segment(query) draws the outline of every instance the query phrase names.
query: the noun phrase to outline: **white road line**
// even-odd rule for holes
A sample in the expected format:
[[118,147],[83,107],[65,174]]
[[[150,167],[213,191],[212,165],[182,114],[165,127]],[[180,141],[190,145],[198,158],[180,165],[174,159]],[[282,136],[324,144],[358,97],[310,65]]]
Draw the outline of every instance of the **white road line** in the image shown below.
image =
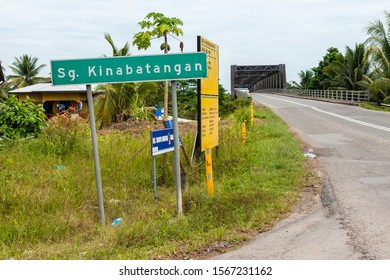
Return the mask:
[[369,127],[388,132],[390,132],[390,128],[382,126],[377,125],[370,123],[358,120],[348,117],[334,113],[320,109],[314,106],[311,106],[297,102],[278,98],[264,95],[261,95],[264,97],[289,103],[305,107],[310,108],[318,112],[320,112],[329,115],[348,121],[365,126]]

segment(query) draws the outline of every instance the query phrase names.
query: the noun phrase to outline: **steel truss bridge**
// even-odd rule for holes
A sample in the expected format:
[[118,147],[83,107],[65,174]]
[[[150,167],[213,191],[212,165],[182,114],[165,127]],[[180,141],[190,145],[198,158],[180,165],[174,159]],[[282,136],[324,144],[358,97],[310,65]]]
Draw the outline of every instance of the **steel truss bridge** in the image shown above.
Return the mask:
[[233,98],[235,98],[235,89],[240,88],[247,88],[250,92],[254,92],[258,90],[271,89],[282,89],[286,88],[286,69],[285,64],[281,64],[277,65],[231,65],[231,93]]

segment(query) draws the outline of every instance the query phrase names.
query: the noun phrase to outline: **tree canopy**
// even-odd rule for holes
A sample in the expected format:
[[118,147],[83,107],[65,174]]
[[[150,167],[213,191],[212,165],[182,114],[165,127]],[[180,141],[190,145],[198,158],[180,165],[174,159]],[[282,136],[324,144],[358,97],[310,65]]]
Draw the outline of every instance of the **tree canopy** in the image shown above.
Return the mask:
[[377,20],[370,22],[366,28],[366,31],[369,36],[365,42],[361,43],[356,43],[354,48],[346,46],[345,54],[340,53],[337,48],[332,47],[328,49],[326,54],[316,67],[299,73],[300,82],[292,82],[292,87],[303,89],[338,89],[361,90],[369,90],[373,99],[378,103],[385,102],[390,103],[390,12],[384,10],[385,21]]
[[38,58],[34,57],[30,55],[25,54],[18,58],[16,56],[14,61],[10,67],[10,68],[14,74],[7,76],[7,80],[17,88],[19,88],[35,84],[47,80],[47,78],[41,77],[38,76],[40,70],[47,66],[44,64],[38,65]]
[[[183,30],[179,27],[183,25],[183,23],[179,18],[173,17],[167,17],[163,14],[158,12],[151,12],[145,17],[143,21],[139,22],[139,25],[143,31],[138,32],[134,35],[133,44],[139,49],[148,49],[151,45],[151,40],[155,38],[159,38],[163,37],[164,41],[161,46],[165,54],[170,50],[170,46],[168,44],[168,35],[171,34],[178,36],[183,35]],[[164,81],[164,120],[168,114],[168,81]],[[183,50],[183,44],[181,41],[180,46],[181,50]]]

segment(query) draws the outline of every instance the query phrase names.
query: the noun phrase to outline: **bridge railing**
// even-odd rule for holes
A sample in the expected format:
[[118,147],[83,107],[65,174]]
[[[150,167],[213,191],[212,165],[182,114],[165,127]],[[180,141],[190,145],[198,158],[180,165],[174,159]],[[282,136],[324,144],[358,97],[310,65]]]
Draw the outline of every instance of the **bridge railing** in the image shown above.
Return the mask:
[[312,98],[329,99],[349,101],[359,102],[368,102],[370,97],[368,91],[364,91],[342,90],[311,90],[289,89],[268,89],[266,90],[261,90],[261,92],[282,93],[300,96],[310,97]]

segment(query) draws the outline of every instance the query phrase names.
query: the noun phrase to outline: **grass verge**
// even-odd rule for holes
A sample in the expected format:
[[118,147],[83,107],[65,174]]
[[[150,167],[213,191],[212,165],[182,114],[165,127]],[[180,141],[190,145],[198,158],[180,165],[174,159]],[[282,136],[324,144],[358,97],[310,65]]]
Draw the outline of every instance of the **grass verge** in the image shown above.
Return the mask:
[[390,112],[390,107],[380,106],[379,106],[372,104],[368,103],[364,103],[360,105],[362,106],[361,107],[371,110],[381,111]]
[[[99,222],[92,156],[90,145],[78,145],[67,153],[53,153],[54,149],[44,149],[48,141],[43,137],[27,141],[9,143],[0,150],[0,237],[0,259],[173,259],[194,258],[206,251],[227,249],[250,239],[254,232],[262,232],[270,229],[277,219],[284,217],[297,201],[306,172],[299,142],[290,134],[286,125],[265,107],[256,110],[255,124],[248,129],[246,144],[241,144],[240,124],[236,122],[234,117],[222,121],[220,125],[220,144],[213,152],[213,161],[215,196],[211,198],[207,194],[205,183],[205,165],[200,162],[188,169],[189,191],[183,193],[183,215],[177,216],[173,172],[173,155],[157,156],[158,184],[158,200],[154,200],[151,173],[152,160],[150,154],[148,129],[138,135],[117,131],[99,135],[99,148],[107,224],[102,226]],[[190,155],[194,136],[194,132],[181,133],[185,148]],[[111,226],[111,221],[120,216],[122,221],[118,227]],[[122,168],[123,164],[137,152],[137,156]]]

